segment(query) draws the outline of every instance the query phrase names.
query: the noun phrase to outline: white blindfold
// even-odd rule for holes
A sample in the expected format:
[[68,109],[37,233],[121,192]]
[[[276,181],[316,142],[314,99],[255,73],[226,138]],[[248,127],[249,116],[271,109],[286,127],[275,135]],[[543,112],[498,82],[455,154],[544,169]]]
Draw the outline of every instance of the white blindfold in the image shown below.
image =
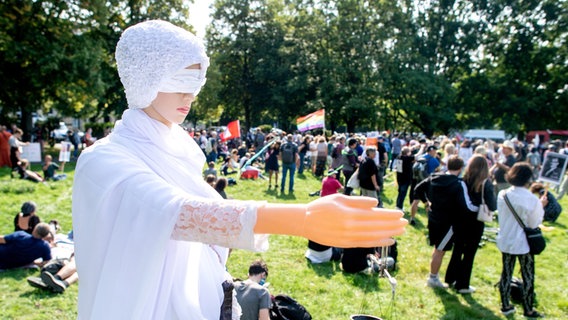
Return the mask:
[[201,69],[181,69],[168,79],[166,79],[162,82],[158,91],[165,93],[192,93],[195,97],[197,95],[206,81],[206,78],[201,73]]

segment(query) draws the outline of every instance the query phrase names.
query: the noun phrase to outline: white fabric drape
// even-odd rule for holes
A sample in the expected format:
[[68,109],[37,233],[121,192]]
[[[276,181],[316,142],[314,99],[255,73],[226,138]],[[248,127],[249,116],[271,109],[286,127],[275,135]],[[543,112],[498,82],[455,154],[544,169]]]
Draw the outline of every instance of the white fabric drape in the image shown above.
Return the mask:
[[[216,244],[255,250],[267,250],[267,237],[253,234],[257,207],[263,203],[235,201],[230,206],[203,179],[201,173],[205,159],[201,150],[183,129],[175,125],[171,129],[147,116],[142,110],[127,110],[109,137],[100,140],[83,152],[77,164],[73,192],[73,222],[79,280],[79,319],[218,319],[223,295],[221,284],[228,276],[224,268],[229,250]],[[226,225],[222,226],[223,232],[218,232],[219,225],[211,225],[209,221],[195,218],[207,214],[204,210],[213,210]],[[180,219],[184,212],[202,223],[188,225],[186,220]],[[174,229],[184,229],[172,236]]]

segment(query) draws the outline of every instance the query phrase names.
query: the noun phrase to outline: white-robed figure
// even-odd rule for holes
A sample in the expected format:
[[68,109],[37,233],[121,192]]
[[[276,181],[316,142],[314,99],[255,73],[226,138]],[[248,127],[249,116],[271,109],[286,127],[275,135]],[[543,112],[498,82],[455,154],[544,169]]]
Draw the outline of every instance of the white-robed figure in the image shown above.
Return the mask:
[[[374,247],[391,243],[390,237],[401,234],[406,224],[401,212],[375,208],[376,199],[337,196],[319,199],[308,204],[272,204],[256,201],[222,200],[218,193],[203,180],[201,172],[206,159],[200,148],[179,125],[189,113],[191,104],[204,83],[209,60],[201,41],[188,31],[163,21],[147,21],[131,27],[124,31],[117,45],[116,58],[119,75],[124,86],[129,109],[125,111],[110,135],[100,140],[81,154],[76,168],[73,192],[73,222],[77,268],[80,277],[78,310],[80,319],[219,319],[223,295],[222,282],[230,277],[225,270],[229,247],[265,251],[268,247],[267,234],[284,234],[302,236],[324,244],[343,247]],[[233,318],[238,319],[238,311],[234,309]]]

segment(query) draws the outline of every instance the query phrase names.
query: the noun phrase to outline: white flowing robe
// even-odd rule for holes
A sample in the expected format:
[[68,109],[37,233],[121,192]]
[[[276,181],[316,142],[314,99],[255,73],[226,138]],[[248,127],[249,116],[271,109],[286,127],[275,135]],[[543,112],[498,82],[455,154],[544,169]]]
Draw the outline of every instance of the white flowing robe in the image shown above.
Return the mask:
[[218,319],[223,296],[221,283],[228,277],[225,267],[229,247],[256,250],[267,250],[267,235],[254,235],[253,230],[256,220],[256,211],[261,202],[252,202],[223,200],[203,179],[201,174],[205,158],[200,148],[183,129],[175,125],[171,129],[147,116],[142,110],[127,110],[109,137],[100,140],[83,152],[77,164],[73,192],[73,221],[76,258],[79,276],[79,319]]

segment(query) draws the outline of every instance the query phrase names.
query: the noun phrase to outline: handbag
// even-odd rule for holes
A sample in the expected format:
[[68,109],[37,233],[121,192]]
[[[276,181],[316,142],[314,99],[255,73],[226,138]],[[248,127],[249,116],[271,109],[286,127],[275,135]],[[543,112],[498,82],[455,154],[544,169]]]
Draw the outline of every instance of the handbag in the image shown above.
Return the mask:
[[486,178],[483,183],[482,188],[481,199],[481,203],[479,206],[479,208],[477,216],[477,220],[483,222],[492,222],[493,220],[493,212],[490,210],[485,202],[484,198],[484,194],[485,184],[487,180]]
[[515,217],[517,221],[523,229],[525,233],[528,244],[530,249],[530,253],[536,255],[540,254],[544,250],[546,246],[546,242],[543,236],[540,228],[532,228],[526,227],[512,206],[506,194],[505,193],[504,199],[507,205]]
[[347,187],[354,189],[356,189],[360,188],[358,173],[358,169],[357,169],[350,178],[347,183]]

